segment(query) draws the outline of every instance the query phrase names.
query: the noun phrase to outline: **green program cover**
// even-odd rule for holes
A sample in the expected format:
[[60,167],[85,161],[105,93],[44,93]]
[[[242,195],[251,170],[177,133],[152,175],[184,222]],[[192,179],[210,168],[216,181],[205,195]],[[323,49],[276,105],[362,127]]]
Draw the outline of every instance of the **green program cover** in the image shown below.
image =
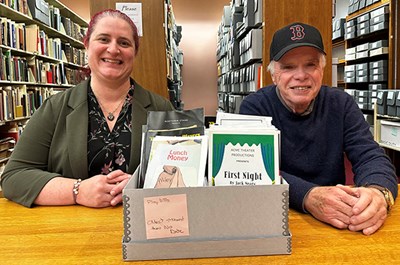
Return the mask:
[[279,169],[279,132],[275,130],[268,130],[268,132],[262,132],[252,133],[251,131],[243,132],[235,132],[215,131],[210,133],[209,177],[209,181],[215,186],[234,185],[257,185],[280,184]]

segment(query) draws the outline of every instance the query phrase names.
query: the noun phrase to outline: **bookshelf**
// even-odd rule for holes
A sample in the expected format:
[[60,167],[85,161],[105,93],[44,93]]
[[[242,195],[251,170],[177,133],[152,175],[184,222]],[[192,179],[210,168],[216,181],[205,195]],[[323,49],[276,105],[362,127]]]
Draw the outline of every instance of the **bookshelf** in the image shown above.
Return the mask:
[[240,104],[245,96],[256,91],[261,87],[262,71],[263,34],[262,30],[263,24],[263,1],[258,1],[249,0],[245,1],[231,1],[230,6],[224,6],[222,20],[218,29],[217,58],[218,80],[218,108],[222,111],[232,113],[238,113]]
[[[29,118],[45,99],[53,94],[66,89],[80,82],[85,78],[82,74],[82,68],[86,63],[85,49],[82,40],[87,28],[88,23],[57,0],[22,0],[18,1],[0,0],[0,27],[1,31],[0,50],[0,140],[12,135],[15,141]],[[6,163],[8,157],[3,157],[0,161],[0,166]],[[11,143],[4,143],[8,146]]]
[[[388,110],[388,105],[378,104],[383,102],[378,102],[374,104],[373,119],[373,133],[374,139],[385,151],[391,160],[396,170],[398,175],[400,171],[400,140],[399,136],[400,130],[400,116],[397,115],[397,109],[400,107],[394,106],[396,113],[390,113],[382,114],[384,109]],[[397,90],[393,90],[390,92],[394,93],[398,92]]]
[[167,78],[169,98],[171,102],[177,110],[183,110],[184,104],[181,99],[182,87],[182,79],[181,68],[183,65],[183,53],[179,46],[180,41],[182,37],[182,27],[176,24],[172,5],[171,0],[165,0],[165,13],[164,15],[165,21],[164,21],[166,37],[166,47],[167,69]]
[[[338,69],[338,76],[344,76],[341,85],[354,99],[370,124],[373,128],[374,140],[383,148],[395,167],[397,172],[400,172],[400,148],[395,143],[398,139],[388,143],[387,136],[396,136],[400,122],[399,116],[396,112],[397,94],[400,83],[399,78],[400,70],[397,66],[400,45],[397,40],[400,32],[398,27],[399,15],[399,6],[398,1],[390,0],[368,0],[363,3],[350,2],[345,0],[338,0],[336,3],[338,10],[342,10],[339,17],[345,19],[344,29],[344,38],[333,41],[333,47],[337,47],[341,56],[333,56],[339,58],[339,62],[342,61],[342,67]],[[386,100],[394,102],[392,106],[386,105]],[[387,114],[389,108],[395,109],[393,113]]]
[[352,4],[345,0],[336,1],[337,8],[346,12],[340,15],[346,22],[343,27],[344,34],[344,38],[333,41],[333,46],[339,55],[332,55],[339,58],[338,76],[343,76],[342,81],[339,85],[352,95],[363,112],[372,116],[374,109],[374,104],[377,99],[378,92],[383,89],[395,89],[399,88],[400,84],[399,78],[400,70],[397,66],[398,56],[398,52],[400,45],[398,41],[399,27],[397,26],[399,19],[398,13],[399,7],[398,1],[388,0],[370,0],[365,2],[365,4]]
[[[340,38],[333,41],[332,42],[332,62],[334,57],[335,58],[337,59],[336,69],[336,73],[332,72],[332,80],[334,75],[336,75],[336,87],[344,89],[345,87],[344,77],[344,73],[345,59],[344,60],[345,54],[345,42],[343,37]],[[332,67],[332,71],[335,71],[334,67],[333,69]],[[335,86],[333,82],[332,84],[334,86]]]
[[344,78],[345,88],[349,93],[353,95],[360,108],[366,113],[372,115],[374,108],[374,104],[377,99],[377,94],[379,90],[384,89],[396,88],[394,60],[396,60],[393,37],[392,26],[395,20],[395,13],[391,12],[393,9],[393,1],[384,0],[373,3],[347,15],[346,18],[345,31],[348,32],[345,36],[345,55]]

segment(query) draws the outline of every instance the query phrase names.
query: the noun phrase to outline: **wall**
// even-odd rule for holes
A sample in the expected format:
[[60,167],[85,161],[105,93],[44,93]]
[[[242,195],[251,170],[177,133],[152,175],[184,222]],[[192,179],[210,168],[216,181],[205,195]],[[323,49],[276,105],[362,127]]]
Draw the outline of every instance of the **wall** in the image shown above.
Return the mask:
[[215,116],[218,107],[217,102],[217,78],[216,55],[217,35],[218,27],[221,22],[223,11],[223,6],[229,5],[230,0],[211,0],[193,1],[181,0],[171,0],[177,25],[182,26],[182,38],[179,46],[184,54],[184,64],[182,70],[183,79],[182,96],[184,103],[184,109],[190,109],[200,107],[205,107],[205,116]]
[[[332,65],[332,1],[298,0],[263,0],[264,22],[266,26],[263,27],[263,37],[264,41],[263,50],[263,58],[270,58],[269,48],[273,35],[277,30],[293,22],[302,22],[312,25],[318,29],[323,37],[324,49],[327,55],[326,58],[326,65],[328,66]],[[324,76],[322,82],[322,84],[332,85],[332,67],[325,67]],[[272,83],[270,73],[265,70],[263,72],[263,85],[267,85]],[[269,64],[269,60],[263,60],[264,69],[267,69],[267,65]]]
[[60,0],[61,4],[62,3],[70,9],[74,11],[76,14],[80,16],[85,20],[89,22],[90,18],[90,5],[89,0],[78,0],[80,1],[72,0]]

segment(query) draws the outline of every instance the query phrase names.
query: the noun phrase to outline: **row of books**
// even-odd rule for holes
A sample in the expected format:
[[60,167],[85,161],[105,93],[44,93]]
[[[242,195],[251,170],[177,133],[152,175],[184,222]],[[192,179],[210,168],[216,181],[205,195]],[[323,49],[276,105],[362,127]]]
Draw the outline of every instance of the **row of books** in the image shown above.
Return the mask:
[[27,87],[25,84],[20,86],[6,86],[0,87],[0,121],[11,121],[18,118],[27,117],[31,116],[37,108],[38,109],[42,105],[43,101],[55,93],[52,88],[44,87]]
[[10,52],[2,53],[0,47],[0,80],[14,81],[25,82],[32,82],[36,81],[28,76],[28,68],[29,70],[28,64],[26,58],[22,57],[10,56]]
[[272,124],[271,117],[263,117],[224,113],[220,112],[217,116],[216,123],[205,130],[200,119],[201,109],[180,111],[155,111],[148,114],[147,124],[143,127],[142,152],[138,183],[138,187],[149,188],[193,187],[206,186],[242,186],[265,185],[278,185],[282,183],[279,173],[279,162],[280,132]]
[[87,74],[83,71],[80,69],[74,69],[65,67],[65,79],[67,84],[73,84],[73,85],[77,84],[81,82],[87,78]]
[[86,64],[86,54],[84,49],[74,47],[69,43],[62,42],[60,38],[50,38],[43,29],[42,31],[37,24],[25,25],[25,23],[18,23],[10,19],[4,17],[0,17],[0,29],[1,35],[0,44],[8,47],[41,55],[50,57],[55,59],[80,65]]
[[66,34],[71,37],[78,40],[83,41],[83,37],[86,35],[87,29],[86,27],[83,27],[73,21],[70,18],[64,17],[62,15],[61,20],[62,22],[61,27],[63,27],[65,31],[65,35]]
[[[87,33],[87,27],[83,27],[73,21],[69,18],[62,15],[59,8],[45,2],[41,0],[46,5],[38,5],[43,8],[39,8],[34,2],[30,6],[27,0],[0,0],[0,4],[1,3],[20,13],[32,18],[32,11],[29,9],[34,9],[33,13],[40,13],[42,19],[38,19],[40,21],[52,28],[65,34],[75,39],[82,41],[83,36]],[[36,2],[36,0],[30,0],[28,1]]]
[[32,71],[34,80],[38,83],[45,84],[65,84],[67,83],[65,77],[65,69],[64,64],[60,63],[60,64],[51,63],[40,60],[35,58],[36,59],[29,60],[29,66]]
[[23,50],[26,50],[26,27],[25,23],[18,23],[12,20],[5,17],[0,17],[0,29],[1,35],[0,44],[3,45],[8,46],[12,48]]
[[29,11],[27,1],[29,0],[0,0],[0,4],[1,3],[7,6],[16,11],[25,15],[29,16]]
[[8,50],[3,54],[1,46],[0,48],[0,80],[4,80],[12,82],[22,82],[46,84],[71,85],[79,83],[86,78],[81,69],[74,69],[67,66],[63,63],[54,63],[46,62],[35,57],[27,58],[19,56],[12,56],[9,50]]
[[60,13],[60,9],[49,4],[48,6],[49,10],[49,26],[53,28],[58,31],[61,31],[62,29],[62,21],[61,19],[62,17]]
[[85,49],[80,49],[73,46],[69,43],[61,43],[62,54],[63,56],[63,61],[65,61],[78,65],[82,65],[82,66],[87,64],[87,60],[86,51]]
[[6,162],[5,160],[9,158],[12,152],[16,142],[14,138],[12,137],[4,137],[2,136],[2,132],[0,132],[0,175],[1,177],[2,170],[1,170],[4,163],[3,162],[3,161]]
[[[3,128],[0,128],[0,179],[4,171],[5,167],[5,166],[14,149],[16,142],[15,138],[20,136],[18,131],[14,134],[10,133]],[[13,137],[8,135],[12,135],[16,137]],[[0,194],[1,192],[1,187],[0,189]]]

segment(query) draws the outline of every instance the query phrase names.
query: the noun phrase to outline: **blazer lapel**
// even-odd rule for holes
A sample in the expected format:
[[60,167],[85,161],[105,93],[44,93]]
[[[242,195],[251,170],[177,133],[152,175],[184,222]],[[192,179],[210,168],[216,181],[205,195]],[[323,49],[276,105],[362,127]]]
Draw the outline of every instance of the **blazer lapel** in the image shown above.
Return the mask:
[[137,164],[138,166],[140,162],[141,152],[141,147],[140,149],[142,138],[142,125],[147,124],[147,108],[152,104],[147,94],[141,86],[135,82],[135,87],[132,105],[132,121],[131,144],[131,155],[130,160],[129,167],[128,171],[132,173],[136,170]]
[[87,92],[87,88],[89,81],[85,81],[79,88],[80,89],[75,89],[76,93],[72,94],[68,103],[72,110],[70,114],[66,118],[66,125],[68,148],[68,154],[72,168],[73,176],[75,176],[84,179],[88,178],[87,148],[88,126],[88,115]]

